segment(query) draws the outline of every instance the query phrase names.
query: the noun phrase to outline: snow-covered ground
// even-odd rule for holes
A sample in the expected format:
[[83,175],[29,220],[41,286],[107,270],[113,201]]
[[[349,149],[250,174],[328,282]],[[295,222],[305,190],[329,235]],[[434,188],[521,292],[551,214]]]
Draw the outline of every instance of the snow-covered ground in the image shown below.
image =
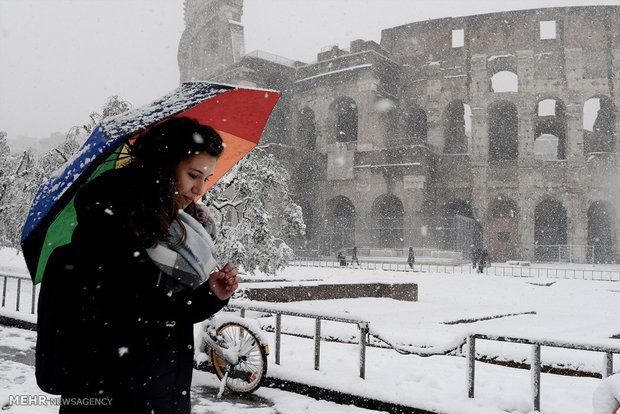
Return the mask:
[[[278,282],[252,282],[266,276],[248,277],[242,286],[253,287],[294,283],[418,283],[419,301],[407,302],[384,298],[367,298],[295,302],[279,306],[310,312],[337,313],[370,321],[371,329],[400,344],[422,346],[442,346],[470,333],[476,333],[572,343],[604,345],[620,349],[620,326],[620,284],[616,282],[501,277],[471,274],[452,274],[330,268],[290,267],[277,276]],[[449,414],[527,413],[532,411],[530,373],[526,370],[476,362],[475,399],[467,398],[466,360],[462,355],[423,357],[399,354],[389,349],[369,347],[366,354],[366,379],[359,378],[358,345],[333,342],[321,342],[320,371],[314,370],[314,342],[298,336],[283,335],[280,366],[275,364],[274,334],[268,333],[271,351],[268,375],[367,397]],[[592,396],[601,379],[563,376],[542,373],[541,385],[541,413],[583,414],[592,412]],[[264,404],[245,406],[237,399],[237,409],[259,412],[358,412],[352,407],[343,407],[290,394],[285,397],[276,390],[260,389],[255,396],[269,400]],[[32,368],[21,361],[12,361],[0,353],[0,389],[0,405],[5,404],[10,393],[41,394],[34,385]],[[603,353],[542,347],[542,364],[590,372],[603,372]],[[531,349],[529,345],[484,341],[477,342],[477,355],[495,359],[529,363]],[[225,402],[197,395],[197,391],[216,382],[211,374],[198,372],[195,378],[196,412],[228,410],[219,406]],[[357,338],[356,325],[323,321],[321,336],[344,341]],[[282,316],[282,332],[313,336],[314,320]],[[25,334],[16,335],[11,349],[33,349],[35,334],[16,330]],[[24,269],[18,257],[0,249],[0,268]],[[263,327],[274,327],[274,316],[248,311],[247,317],[257,318]],[[22,313],[29,313],[29,286],[24,286]],[[614,372],[620,371],[620,358],[615,355]],[[0,333],[0,350],[4,346],[7,335]],[[1,313],[15,313],[10,307]]]

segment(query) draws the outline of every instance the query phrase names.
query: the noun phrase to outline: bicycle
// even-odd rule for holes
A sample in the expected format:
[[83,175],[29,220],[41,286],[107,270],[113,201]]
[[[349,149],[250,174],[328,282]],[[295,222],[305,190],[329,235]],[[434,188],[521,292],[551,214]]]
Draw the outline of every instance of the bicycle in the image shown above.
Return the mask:
[[224,316],[215,315],[202,323],[200,330],[200,337],[194,358],[196,368],[201,370],[214,372],[222,383],[218,397],[222,395],[225,387],[236,394],[246,394],[251,393],[260,387],[266,376],[267,366],[267,356],[269,352],[267,341],[256,321],[228,315]]

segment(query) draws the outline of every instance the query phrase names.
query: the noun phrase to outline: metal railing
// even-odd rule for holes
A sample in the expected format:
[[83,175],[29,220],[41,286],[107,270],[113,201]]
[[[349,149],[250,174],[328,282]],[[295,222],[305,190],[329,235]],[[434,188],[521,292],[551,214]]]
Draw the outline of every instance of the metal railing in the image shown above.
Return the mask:
[[333,315],[314,313],[303,311],[299,311],[283,308],[276,305],[258,305],[231,300],[227,306],[233,309],[240,309],[242,317],[245,317],[245,311],[248,310],[267,313],[271,313],[276,315],[275,331],[275,363],[280,366],[281,344],[281,321],[282,315],[311,319],[315,319],[314,346],[314,369],[319,371],[320,363],[321,337],[321,324],[323,320],[357,325],[359,332],[359,372],[360,378],[365,379],[365,366],[367,339],[369,330],[369,322],[363,319],[334,314]]
[[6,274],[0,274],[3,279],[2,286],[2,292],[1,307],[7,307],[7,297],[10,292],[8,290],[10,280],[12,283],[11,290],[15,289],[15,311],[19,312],[22,303],[22,287],[24,281],[26,285],[30,285],[31,300],[30,313],[34,315],[35,310],[37,290],[36,286],[31,283],[31,279],[28,275]]
[[[464,342],[433,352],[433,349],[408,346],[401,346],[391,343],[372,330],[368,321],[361,318],[353,318],[348,316],[320,314],[311,312],[287,309],[276,305],[258,305],[245,303],[237,301],[231,301],[227,307],[241,310],[241,316],[245,317],[245,310],[276,314],[275,333],[275,363],[280,365],[281,342],[281,315],[315,319],[314,348],[314,369],[319,370],[320,360],[321,321],[326,320],[354,324],[359,327],[359,361],[360,377],[365,380],[365,368],[366,348],[369,344],[368,337],[373,336],[388,345],[388,347],[402,354],[425,356],[453,354],[460,349]],[[541,368],[541,346],[604,353],[604,359],[601,374],[603,378],[613,375],[613,354],[620,354],[620,347],[613,347],[600,345],[568,343],[556,341],[486,335],[478,334],[472,334],[465,339],[467,364],[466,371],[467,380],[466,384],[469,398],[475,398],[475,378],[476,340],[484,340],[524,344],[532,346],[530,366],[531,378],[532,400],[534,410],[539,411],[541,398],[540,388]],[[458,356],[463,356],[460,352]]]
[[[398,262],[392,259],[366,261],[364,257],[360,258],[360,264],[350,264],[350,257],[347,257],[347,266],[342,266],[335,259],[305,258],[297,258],[291,262],[291,265],[306,267],[351,268],[370,270],[386,270],[408,272],[430,272],[454,274],[468,274],[477,273],[477,269],[468,264],[451,265],[447,264],[414,264],[412,268],[406,263]],[[620,281],[620,269],[615,270],[599,269],[570,269],[523,266],[493,265],[484,269],[484,275],[511,277],[559,279],[570,279],[604,281]]]
[[[571,269],[518,266],[503,266],[492,266],[485,269],[485,274],[496,276],[534,278],[565,279],[592,280],[597,281],[620,281],[620,269],[616,270],[594,269]],[[473,273],[476,270],[471,269]]]
[[[293,309],[289,306],[280,306],[276,304],[252,303],[232,299],[227,306],[232,309],[238,309],[244,318],[247,311],[275,314],[275,363],[280,365],[281,359],[282,315],[315,320],[314,339],[314,369],[319,370],[320,366],[321,344],[321,331],[322,321],[331,321],[356,325],[358,330],[359,356],[359,377],[365,380],[366,368],[366,346],[377,346],[368,344],[370,337],[374,337],[398,353],[426,356],[443,354],[447,355],[460,349],[462,343],[436,352],[432,349],[393,344],[377,332],[371,329],[369,321],[363,318],[349,316],[340,314],[316,313]],[[599,352],[604,354],[604,365],[600,375],[604,378],[613,374],[613,359],[614,353],[620,355],[620,347],[615,347],[587,344],[566,343],[553,341],[476,334],[468,335],[466,340],[467,376],[467,386],[469,399],[475,397],[475,380],[476,340],[483,340],[526,344],[532,346],[530,366],[532,387],[532,403],[535,410],[539,410],[541,397],[540,390],[541,358],[541,346],[586,351]],[[2,307],[6,307],[9,281],[14,281],[16,298],[15,305],[16,311],[20,311],[22,283],[25,279],[30,282],[29,276],[1,274],[3,278],[2,299]],[[36,286],[32,285],[31,292],[32,299],[30,313],[35,314],[36,295],[37,291]]]
[[600,373],[603,378],[613,375],[613,354],[620,354],[620,348],[587,344],[566,343],[544,340],[537,340],[522,338],[518,338],[473,334],[468,337],[467,342],[467,376],[468,398],[474,398],[475,386],[475,373],[476,339],[494,341],[527,344],[532,346],[530,366],[532,397],[532,403],[535,411],[539,411],[541,398],[540,389],[541,365],[541,346],[604,353],[604,366]]

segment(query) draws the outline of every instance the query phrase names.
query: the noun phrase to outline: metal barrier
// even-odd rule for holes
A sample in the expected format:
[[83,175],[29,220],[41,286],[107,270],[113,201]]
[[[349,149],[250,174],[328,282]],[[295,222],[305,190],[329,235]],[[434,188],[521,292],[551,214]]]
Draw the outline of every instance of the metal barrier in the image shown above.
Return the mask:
[[531,359],[530,363],[532,398],[533,407],[535,411],[540,411],[540,401],[541,349],[542,346],[587,351],[600,352],[605,354],[604,361],[604,366],[601,373],[603,378],[607,377],[613,374],[613,354],[620,354],[620,348],[583,344],[566,343],[542,340],[536,340],[521,338],[516,338],[495,336],[476,334],[468,336],[467,343],[467,376],[468,398],[474,398],[476,339],[504,342],[527,344],[532,345]]
[[[321,324],[322,320],[353,324],[358,327],[359,357],[359,377],[365,380],[366,348],[369,344],[369,338],[372,336],[385,343],[392,349],[402,354],[411,354],[423,356],[440,355],[447,355],[460,349],[463,343],[455,343],[436,352],[432,349],[408,346],[403,347],[392,343],[370,328],[370,322],[365,319],[337,314],[317,313],[295,310],[275,304],[249,303],[232,299],[227,306],[232,309],[239,309],[243,318],[246,310],[276,314],[275,333],[275,363],[280,365],[281,343],[281,321],[282,315],[311,319],[315,319],[314,346],[314,370],[320,370],[321,336]],[[467,385],[469,398],[474,398],[476,343],[476,339],[483,340],[527,344],[532,346],[531,360],[532,402],[535,410],[540,410],[540,398],[541,350],[542,346],[604,353],[604,366],[601,373],[604,378],[613,374],[613,354],[620,354],[620,348],[587,344],[578,344],[520,338],[495,336],[478,334],[473,334],[468,336],[466,340],[467,350]],[[30,282],[29,276],[11,275],[0,275],[4,278],[2,292],[2,307],[6,306],[8,280],[16,280],[16,311],[20,311],[20,304],[22,279]],[[33,284],[32,291],[31,314],[35,313],[36,294],[37,290]]]
[[31,306],[30,313],[33,314],[35,313],[36,298],[37,291],[36,286],[31,283],[31,279],[28,275],[6,274],[0,274],[3,279],[2,288],[2,294],[1,307],[6,307],[7,299],[7,292],[8,284],[9,280],[15,281],[16,285],[16,293],[15,310],[19,313],[21,304],[22,281],[26,281],[31,287]]
[[584,269],[574,269],[546,268],[523,266],[493,266],[485,269],[486,274],[497,276],[520,277],[533,278],[566,279],[590,280],[599,281],[620,281],[620,270],[606,270]]
[[[620,270],[590,269],[568,269],[522,266],[494,265],[484,269],[484,275],[511,277],[534,278],[590,280],[601,281],[620,281]],[[451,274],[462,273],[471,274],[478,271],[469,264],[455,265],[414,264],[412,269],[405,263],[395,263],[391,261],[380,262],[376,261],[368,262],[360,260],[360,265],[347,263],[347,266],[342,266],[335,260],[324,260],[312,258],[297,258],[291,262],[291,265],[306,267],[354,268],[369,270],[386,270],[407,272],[446,273]]]
[[359,330],[359,370],[361,379],[365,379],[365,363],[367,340],[369,329],[369,321],[359,318],[353,318],[341,315],[333,314],[334,315],[305,312],[281,308],[276,305],[266,306],[240,302],[232,299],[227,306],[234,309],[240,309],[242,317],[245,317],[245,311],[250,310],[259,312],[272,313],[276,315],[275,338],[275,363],[280,365],[281,342],[281,319],[282,315],[313,319],[315,320],[314,349],[314,369],[318,371],[320,366],[321,330],[321,321],[325,320],[344,323],[355,324]]
[[321,320],[327,320],[355,324],[359,327],[359,340],[360,348],[359,361],[360,377],[365,379],[365,360],[368,337],[373,336],[385,343],[392,349],[402,354],[409,354],[422,356],[447,355],[459,350],[464,343],[466,343],[467,371],[466,369],[468,397],[474,398],[476,343],[476,339],[483,340],[528,344],[532,346],[532,358],[530,366],[532,386],[532,402],[535,410],[540,411],[541,346],[605,353],[604,366],[601,373],[603,378],[613,374],[613,354],[620,354],[620,348],[587,344],[566,343],[553,341],[474,334],[468,336],[464,342],[457,342],[435,352],[432,349],[408,346],[403,347],[389,342],[371,329],[369,321],[359,318],[337,315],[330,315],[287,309],[272,304],[268,306],[245,303],[238,301],[231,301],[227,307],[241,310],[241,316],[245,317],[246,310],[276,314],[275,339],[275,363],[280,365],[281,340],[281,315],[315,319],[314,350],[314,356],[315,360],[314,369],[319,371],[320,358]]

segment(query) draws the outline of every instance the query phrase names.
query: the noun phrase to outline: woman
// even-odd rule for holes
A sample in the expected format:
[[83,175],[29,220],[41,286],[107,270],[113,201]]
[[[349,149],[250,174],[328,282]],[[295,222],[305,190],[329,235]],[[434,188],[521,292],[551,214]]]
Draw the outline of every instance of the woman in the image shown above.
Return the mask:
[[193,324],[209,317],[225,305],[239,282],[237,271],[230,262],[218,271],[212,270],[211,241],[198,223],[199,216],[194,201],[201,195],[223,149],[222,139],[213,129],[186,118],[172,118],[153,127],[137,139],[130,149],[133,161],[123,168],[107,171],[84,186],[76,195],[75,202],[78,223],[73,235],[71,245],[79,280],[68,317],[75,326],[74,345],[67,350],[67,381],[61,392],[66,402],[60,407],[60,413],[81,412],[138,413],[190,413],[190,388],[193,365]]

